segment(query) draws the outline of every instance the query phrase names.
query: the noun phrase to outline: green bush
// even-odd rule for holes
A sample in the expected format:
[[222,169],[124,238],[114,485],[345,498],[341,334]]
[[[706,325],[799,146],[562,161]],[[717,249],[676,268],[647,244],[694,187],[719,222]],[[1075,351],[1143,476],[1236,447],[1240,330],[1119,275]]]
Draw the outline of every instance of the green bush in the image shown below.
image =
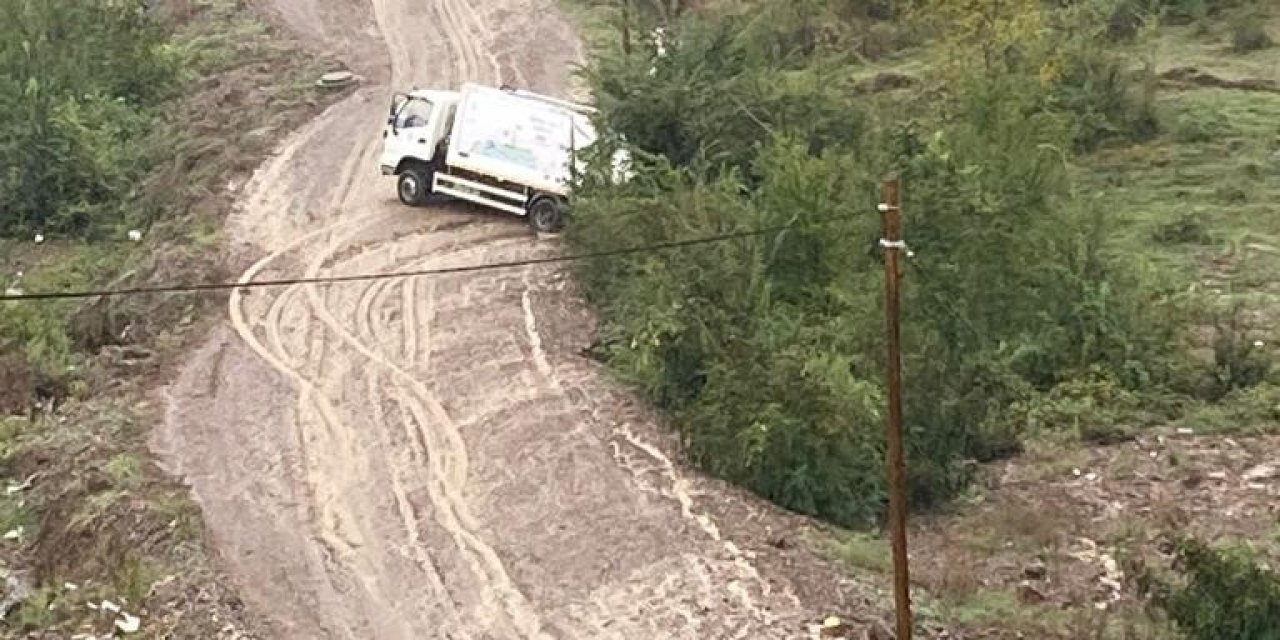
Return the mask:
[[[1075,149],[1114,135],[1133,135],[1134,88],[1117,66],[1090,72],[1086,46],[1074,47],[1057,77],[1041,73],[1054,42],[1040,42],[1034,29],[985,69],[962,69],[933,81],[932,95],[856,97],[845,83],[855,62],[812,35],[811,22],[794,3],[769,0],[741,13],[686,19],[671,27],[675,40],[666,59],[619,51],[601,53],[591,74],[606,129],[620,133],[637,153],[635,180],[614,186],[600,174],[588,175],[576,191],[575,218],[566,239],[584,251],[790,224],[799,225],[784,233],[669,252],[587,263],[581,273],[589,298],[604,313],[601,350],[616,369],[672,414],[696,463],[790,508],[850,525],[878,518],[884,506],[882,267],[864,239],[877,237],[876,194],[879,172],[897,168],[903,177],[908,239],[916,256],[907,266],[904,311],[907,428],[912,498],[918,506],[945,500],[966,485],[970,459],[991,459],[1017,451],[1023,426],[1007,417],[1009,406],[1095,374],[1114,387],[1117,399],[1169,384],[1179,361],[1183,312],[1157,273],[1107,251],[1108,219],[1100,205],[1073,201],[1066,161]],[[1117,436],[1092,425],[1080,428],[1083,437],[1106,441]]]
[[1259,335],[1250,325],[1247,307],[1242,303],[1234,303],[1229,308],[1213,310],[1211,320],[1214,330],[1212,342],[1213,367],[1202,395],[1211,400],[1218,400],[1235,391],[1254,387],[1265,381],[1271,372],[1273,361],[1258,339]]
[[1180,542],[1177,547],[1175,568],[1183,577],[1178,581],[1162,578],[1147,570],[1139,575],[1139,588],[1186,633],[1194,640],[1280,640],[1280,575],[1260,565],[1256,556],[1244,547],[1213,548],[1201,542],[1188,539]]
[[1274,42],[1267,30],[1265,17],[1255,13],[1251,13],[1242,16],[1233,22],[1231,29],[1231,38],[1233,50],[1239,53],[1246,53],[1266,49],[1273,46]]
[[143,168],[135,142],[148,126],[147,110],[169,93],[175,79],[175,67],[163,48],[164,34],[150,21],[144,0],[90,4],[76,0],[27,1],[0,0],[0,82],[0,207],[0,234],[28,235],[36,230],[77,233],[118,220],[121,205]]

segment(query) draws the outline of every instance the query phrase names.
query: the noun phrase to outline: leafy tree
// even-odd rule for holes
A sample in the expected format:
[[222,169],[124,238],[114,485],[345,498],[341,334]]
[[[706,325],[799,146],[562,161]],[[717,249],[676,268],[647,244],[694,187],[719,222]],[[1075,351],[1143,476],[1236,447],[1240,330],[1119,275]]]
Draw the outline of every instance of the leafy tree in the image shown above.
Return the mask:
[[787,232],[679,251],[592,263],[581,273],[591,298],[605,313],[601,350],[617,369],[673,414],[693,458],[708,469],[793,509],[849,524],[874,520],[884,504],[881,270],[870,242],[876,235],[876,182],[882,170],[898,169],[904,178],[913,259],[908,270],[906,333],[907,413],[913,495],[919,504],[945,499],[966,483],[967,461],[1015,451],[1025,423],[1012,418],[1021,402],[1080,377],[1101,375],[1124,390],[1164,385],[1177,349],[1180,326],[1158,280],[1105,250],[1106,219],[1095,205],[1073,198],[1067,166],[1073,153],[1113,134],[1088,122],[1120,118],[1096,92],[1109,90],[1073,69],[1089,35],[1076,35],[1072,49],[1034,1],[941,0],[931,4],[954,23],[939,45],[940,58],[962,63],[942,65],[919,95],[865,95],[852,90],[859,62],[842,47],[860,27],[842,22],[837,2],[763,0],[715,15],[692,15],[671,25],[667,54],[621,49],[600,55],[591,72],[604,122],[637,152],[636,180],[620,186],[590,174],[580,186],[569,240],[587,250],[742,230],[795,225]]
[[0,11],[6,18],[0,25],[0,167],[0,233],[28,233],[35,229],[81,232],[118,214],[118,207],[141,170],[135,141],[147,124],[146,109],[165,96],[171,86],[175,68],[164,49],[164,34],[152,23],[141,0],[87,3],[76,0],[0,0]]

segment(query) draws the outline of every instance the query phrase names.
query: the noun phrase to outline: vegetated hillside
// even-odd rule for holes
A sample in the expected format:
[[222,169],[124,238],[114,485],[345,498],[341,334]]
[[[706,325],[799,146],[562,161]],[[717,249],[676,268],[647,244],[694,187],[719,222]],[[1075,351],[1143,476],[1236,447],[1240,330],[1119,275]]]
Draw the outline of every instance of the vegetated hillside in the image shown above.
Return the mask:
[[[1017,521],[1065,523],[1051,536],[1013,527],[995,535],[1032,535],[1030,547],[984,546],[993,563],[972,568],[996,597],[944,609],[948,624],[990,637],[1164,637],[1172,631],[1148,624],[1138,603],[1086,629],[1081,616],[1100,610],[1077,592],[1040,593],[1078,616],[1016,615],[1022,562],[1079,552],[1067,532],[1142,551],[1154,549],[1159,530],[1215,536],[1222,530],[1184,524],[1133,496],[1179,488],[1183,473],[1218,474],[1200,441],[1181,455],[1156,434],[1271,431],[1280,417],[1280,393],[1272,366],[1280,154],[1278,9],[1266,2],[1179,0],[926,0],[898,3],[756,0],[657,10],[637,1],[606,17],[612,25],[588,71],[606,124],[638,152],[636,180],[616,186],[600,175],[585,177],[568,238],[584,251],[790,224],[789,232],[682,250],[595,261],[581,271],[590,297],[604,317],[599,354],[673,416],[694,461],[785,506],[846,526],[876,523],[884,507],[882,273],[877,250],[876,181],[890,171],[902,174],[909,245],[904,326],[910,478],[915,511],[974,495],[973,480],[1061,457],[1101,444],[1095,476],[1125,466],[1109,459],[1131,450],[1193,462],[1131,496],[1134,484],[1106,482],[1100,500],[1136,509],[1120,519],[1151,534],[1103,539],[1095,503],[1030,504]],[[959,550],[980,521],[942,519],[927,523],[930,544]],[[1220,597],[1247,574],[1202,561]],[[1195,638],[1214,625],[1211,605],[1176,621]],[[1093,581],[1111,549],[1070,566]],[[988,497],[998,515],[1024,494],[1013,488]],[[930,591],[946,591],[950,573],[926,572]],[[1271,638],[1274,622],[1233,637]],[[648,34],[660,22],[665,28],[662,56]],[[1073,487],[1086,481],[1079,475],[1043,477]],[[1031,446],[1037,453],[984,469]],[[957,556],[921,552],[945,566]]]
[[[216,279],[220,268],[217,234],[231,197],[227,184],[242,181],[290,120],[306,116],[324,100],[314,85],[321,66],[276,38],[258,18],[231,0],[188,0],[107,2],[0,0],[0,165],[0,282],[9,294]],[[0,302],[0,473],[7,488],[0,499],[0,569],[3,573],[3,637],[67,637],[80,632],[108,632],[118,620],[128,628],[130,615],[141,617],[138,637],[232,637],[250,627],[232,591],[221,585],[206,558],[199,511],[188,501],[186,489],[165,478],[150,460],[145,440],[158,410],[144,398],[170,351],[216,297],[162,295],[41,302]],[[124,608],[121,613],[94,609],[105,599]]]

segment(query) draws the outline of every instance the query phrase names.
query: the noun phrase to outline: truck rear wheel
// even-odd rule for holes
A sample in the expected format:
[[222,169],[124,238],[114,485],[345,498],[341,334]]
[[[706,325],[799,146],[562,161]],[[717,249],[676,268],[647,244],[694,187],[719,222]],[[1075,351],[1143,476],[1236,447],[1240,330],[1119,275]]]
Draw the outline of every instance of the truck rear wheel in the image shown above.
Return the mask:
[[431,171],[421,167],[408,167],[401,172],[398,179],[398,195],[402,203],[411,206],[419,206],[424,203],[431,189]]
[[541,233],[557,233],[563,228],[565,216],[564,206],[557,198],[543,196],[536,199],[528,206],[528,217],[530,225],[537,231]]

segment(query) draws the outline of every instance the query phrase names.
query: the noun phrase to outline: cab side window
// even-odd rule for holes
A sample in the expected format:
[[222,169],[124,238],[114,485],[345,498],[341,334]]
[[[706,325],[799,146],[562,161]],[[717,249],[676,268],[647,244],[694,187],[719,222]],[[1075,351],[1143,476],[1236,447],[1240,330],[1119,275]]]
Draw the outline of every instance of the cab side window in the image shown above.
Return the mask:
[[397,118],[397,128],[407,128],[424,127],[428,124],[432,110],[432,104],[426,100],[418,99],[410,99],[403,107],[400,111]]

